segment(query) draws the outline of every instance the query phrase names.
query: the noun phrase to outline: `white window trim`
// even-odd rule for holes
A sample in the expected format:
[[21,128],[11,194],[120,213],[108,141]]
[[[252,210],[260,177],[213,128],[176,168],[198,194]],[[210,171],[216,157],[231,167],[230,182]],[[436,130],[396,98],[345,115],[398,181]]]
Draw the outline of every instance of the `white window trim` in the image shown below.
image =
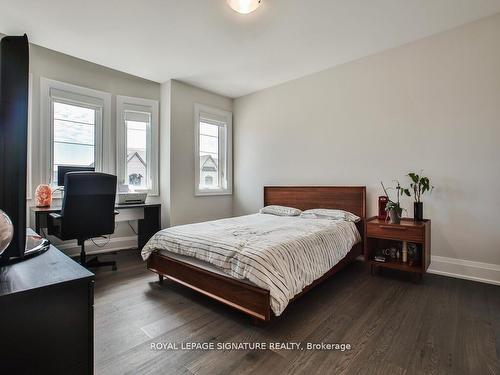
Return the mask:
[[[228,195],[232,195],[232,112],[230,112],[215,108],[206,105],[195,103],[194,107],[195,139],[194,156],[195,162],[195,196],[207,196]],[[227,178],[227,187],[219,189],[206,189],[200,190],[200,162],[199,151],[200,113],[202,112],[212,114],[216,116],[224,118],[227,126],[227,134],[225,159],[226,166],[225,170]]]
[[148,150],[150,154],[150,164],[147,165],[149,175],[151,176],[151,188],[148,192],[148,196],[159,196],[159,132],[159,102],[155,100],[123,96],[116,96],[116,120],[117,124],[116,129],[117,138],[116,147],[116,168],[119,184],[129,184],[125,179],[126,169],[126,151],[127,147],[125,125],[124,112],[126,106],[136,106],[147,107],[151,114],[151,130],[149,134],[151,138],[150,142],[151,150]]
[[[53,137],[51,94],[52,89],[59,90],[68,93],[68,97],[75,96],[87,97],[91,99],[96,99],[102,103],[101,109],[102,113],[100,122],[96,124],[95,151],[97,156],[96,161],[96,171],[101,171],[107,173],[112,173],[113,171],[110,160],[111,138],[111,94],[106,92],[78,86],[42,77],[40,80],[41,88],[40,102],[41,109],[40,113],[41,117],[41,154],[40,160],[41,182],[50,184],[52,179]],[[74,103],[78,103],[77,99]]]

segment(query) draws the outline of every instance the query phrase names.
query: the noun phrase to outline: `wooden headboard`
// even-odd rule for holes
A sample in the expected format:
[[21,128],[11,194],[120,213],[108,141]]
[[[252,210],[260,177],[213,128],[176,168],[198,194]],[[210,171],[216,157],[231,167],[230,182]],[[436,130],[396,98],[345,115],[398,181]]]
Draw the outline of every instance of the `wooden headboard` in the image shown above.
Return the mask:
[[271,205],[279,205],[293,207],[303,210],[318,208],[337,209],[348,211],[362,218],[356,225],[361,236],[362,241],[355,246],[351,252],[353,255],[360,254],[364,254],[365,242],[366,197],[366,186],[279,186],[264,186],[264,206]]
[[352,187],[327,186],[264,186],[264,206],[271,205],[280,205],[298,208],[304,210],[316,208],[341,209],[352,213],[365,219],[366,215],[366,187],[362,186]]

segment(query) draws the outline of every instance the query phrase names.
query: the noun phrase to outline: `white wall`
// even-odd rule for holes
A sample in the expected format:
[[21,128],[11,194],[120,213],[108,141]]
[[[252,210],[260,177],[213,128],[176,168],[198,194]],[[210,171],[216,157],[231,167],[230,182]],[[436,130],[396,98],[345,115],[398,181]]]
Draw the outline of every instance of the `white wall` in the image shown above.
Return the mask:
[[[423,169],[436,187],[435,192],[424,200],[425,216],[432,219],[432,250],[434,255],[500,265],[500,236],[498,214],[500,202],[500,14],[489,18],[394,49],[234,100],[234,214],[254,213],[262,206],[263,185],[295,185],[299,184],[322,185],[367,185],[369,213],[376,214],[376,197],[382,193],[379,180],[390,184],[395,177],[406,183],[404,176],[409,171]],[[405,199],[409,217],[413,214],[411,200]]]
[[[165,96],[169,96],[170,104],[170,225],[177,225],[216,219],[232,216],[232,196],[194,196],[195,175],[194,144],[195,140],[194,123],[194,104],[199,103],[227,111],[232,111],[233,100],[177,81],[173,80],[166,84],[170,89],[170,93],[163,92]],[[164,147],[163,141],[160,148]],[[162,128],[167,125],[162,124]],[[161,187],[165,185],[165,180]]]
[[[38,184],[47,182],[41,180],[41,170],[39,162],[41,153],[40,136],[40,78],[43,77],[107,92],[112,94],[111,123],[111,142],[109,146],[111,150],[112,165],[115,165],[116,145],[116,95],[121,95],[160,100],[160,84],[129,75],[38,46],[30,44],[30,72],[33,78],[32,95],[32,142],[31,146],[32,158],[32,193]],[[130,240],[136,237],[128,225],[120,223],[112,237],[114,240],[104,249],[119,248],[130,246]],[[58,246],[69,252],[77,251],[75,243],[71,242]],[[94,246],[88,246],[89,251],[95,250]],[[54,242],[58,243],[55,239],[51,238]]]

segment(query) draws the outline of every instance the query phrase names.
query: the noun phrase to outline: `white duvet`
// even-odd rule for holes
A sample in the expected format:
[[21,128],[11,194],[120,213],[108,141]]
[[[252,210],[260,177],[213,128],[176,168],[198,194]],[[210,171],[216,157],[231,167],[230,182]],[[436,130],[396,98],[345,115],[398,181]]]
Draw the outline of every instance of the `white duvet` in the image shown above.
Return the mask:
[[284,217],[266,214],[255,214],[245,216],[173,227],[157,232],[142,249],[142,256],[145,261],[153,251],[162,250],[195,258],[211,264],[235,279],[246,279],[258,286],[270,291],[271,308],[277,317],[282,313],[291,299],[315,280],[319,278],[345,257],[351,248],[362,239],[354,223],[349,221],[321,219],[311,219],[296,217]]

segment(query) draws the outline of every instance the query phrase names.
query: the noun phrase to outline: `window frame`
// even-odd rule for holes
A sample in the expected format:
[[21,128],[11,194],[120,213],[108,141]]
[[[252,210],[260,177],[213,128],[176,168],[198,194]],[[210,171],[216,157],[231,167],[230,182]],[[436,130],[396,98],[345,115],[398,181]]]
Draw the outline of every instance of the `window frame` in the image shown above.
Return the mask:
[[110,165],[110,155],[109,151],[110,147],[111,117],[111,94],[106,92],[96,90],[66,83],[41,77],[41,128],[42,151],[40,161],[40,168],[42,181],[52,186],[58,183],[53,178],[54,144],[53,107],[54,101],[73,105],[79,105],[96,110],[96,114],[94,144],[94,163],[96,171],[108,173],[112,173],[112,169]]
[[[232,112],[227,111],[201,104],[195,102],[194,109],[194,129],[195,141],[194,145],[195,173],[195,183],[194,190],[195,196],[207,196],[232,195],[232,167],[233,163],[232,156]],[[226,127],[225,137],[222,138],[219,130],[219,138],[223,140],[219,146],[219,172],[225,173],[226,177],[226,187],[217,189],[200,189],[200,158],[199,154],[200,148],[200,116],[202,113],[214,116],[214,122],[221,122],[225,123]],[[221,170],[220,165],[224,166],[223,172]],[[223,118],[223,121],[218,120]]]
[[125,111],[130,109],[142,112],[150,113],[151,122],[149,131],[146,136],[150,145],[150,150],[146,150],[150,160],[147,164],[148,175],[151,176],[151,189],[136,189],[136,191],[142,191],[147,192],[149,196],[159,196],[159,102],[155,100],[118,95],[116,98],[116,170],[119,184],[124,184],[129,185],[126,179],[127,155],[127,134],[125,120]]
[[[103,170],[102,164],[103,160],[102,155],[103,150],[102,143],[102,136],[99,137],[99,134],[102,134],[102,116],[103,110],[102,106],[94,105],[74,100],[69,100],[59,97],[51,98],[50,101],[50,112],[51,124],[53,120],[54,122],[53,105],[55,102],[93,110],[95,111],[94,136],[94,168],[96,172],[102,172]],[[50,148],[51,146],[50,157],[51,174],[49,180],[49,184],[54,187],[58,185],[52,179],[54,179],[52,167],[54,163],[54,145],[56,142],[54,139],[54,126],[51,126],[51,135]]]

